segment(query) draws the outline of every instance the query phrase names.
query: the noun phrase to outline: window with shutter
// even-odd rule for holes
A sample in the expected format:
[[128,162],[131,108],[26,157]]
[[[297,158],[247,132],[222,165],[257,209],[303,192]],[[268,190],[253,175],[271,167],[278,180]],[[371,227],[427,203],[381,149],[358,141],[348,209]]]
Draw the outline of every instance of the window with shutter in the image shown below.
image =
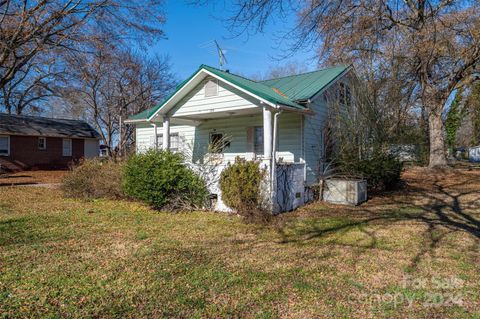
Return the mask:
[[218,94],[218,81],[215,79],[210,79],[206,81],[205,86],[205,97],[217,96]]

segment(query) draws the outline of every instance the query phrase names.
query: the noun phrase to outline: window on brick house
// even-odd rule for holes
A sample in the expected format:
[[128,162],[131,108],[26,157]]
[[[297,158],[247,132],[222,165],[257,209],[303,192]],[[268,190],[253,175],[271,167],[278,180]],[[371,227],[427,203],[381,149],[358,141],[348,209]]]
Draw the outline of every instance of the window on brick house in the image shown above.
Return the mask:
[[44,137],[39,137],[38,140],[38,149],[41,150],[46,150],[46,138]]
[[72,139],[63,139],[62,144],[62,155],[67,157],[68,156],[72,156]]
[[0,156],[9,156],[10,154],[10,136],[0,135]]

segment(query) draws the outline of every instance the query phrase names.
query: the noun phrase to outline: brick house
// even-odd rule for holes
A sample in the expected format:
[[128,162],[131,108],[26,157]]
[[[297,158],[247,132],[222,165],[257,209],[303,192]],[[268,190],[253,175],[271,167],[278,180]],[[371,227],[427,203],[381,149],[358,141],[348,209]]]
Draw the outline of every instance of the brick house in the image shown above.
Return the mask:
[[0,171],[15,171],[31,169],[62,169],[67,168],[69,164],[83,158],[90,158],[98,156],[100,134],[86,122],[78,120],[56,119],[41,117],[0,114]]

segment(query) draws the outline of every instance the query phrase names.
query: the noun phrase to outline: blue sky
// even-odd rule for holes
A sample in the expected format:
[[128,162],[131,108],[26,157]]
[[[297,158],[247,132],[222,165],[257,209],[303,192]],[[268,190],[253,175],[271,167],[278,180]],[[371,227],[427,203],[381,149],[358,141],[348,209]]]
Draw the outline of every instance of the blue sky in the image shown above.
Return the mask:
[[[160,41],[149,50],[152,52],[169,55],[174,72],[180,80],[184,79],[197,69],[202,63],[218,67],[218,57],[212,45],[212,40],[217,40],[224,51],[225,49],[228,62],[226,69],[246,75],[264,74],[272,66],[284,64],[290,62],[301,62],[308,70],[315,69],[316,63],[311,58],[311,54],[304,52],[298,52],[290,58],[278,61],[279,53],[279,45],[278,38],[281,32],[286,32],[293,22],[283,21],[279,23],[271,23],[264,34],[233,36],[219,18],[229,16],[224,11],[232,8],[225,8],[223,2],[215,5],[195,6],[187,4],[185,0],[168,0],[166,6],[167,21],[165,28],[167,39]],[[284,49],[287,44],[281,44]]]

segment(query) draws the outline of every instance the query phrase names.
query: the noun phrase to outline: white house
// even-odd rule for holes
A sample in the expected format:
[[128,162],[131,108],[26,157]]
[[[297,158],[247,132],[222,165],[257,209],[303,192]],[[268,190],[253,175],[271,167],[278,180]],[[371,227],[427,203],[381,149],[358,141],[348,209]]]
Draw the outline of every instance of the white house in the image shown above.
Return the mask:
[[[352,70],[350,66],[338,66],[298,75],[263,81],[256,81],[202,64],[190,77],[179,85],[175,91],[161,104],[131,117],[125,122],[136,125],[136,147],[138,152],[151,148],[161,148],[184,153],[187,161],[194,167],[215,165],[211,175],[210,191],[218,196],[216,210],[229,210],[222,202],[216,179],[222,168],[238,156],[248,159],[260,160],[268,172],[268,193],[273,211],[284,211],[294,209],[309,200],[309,187],[318,182],[319,168],[324,151],[323,129],[328,111],[327,102],[327,93],[335,89],[335,94],[329,94],[329,104],[334,95],[341,104],[351,100],[349,86]],[[218,154],[209,153],[209,144],[221,140],[225,140],[224,147]]]
[[478,146],[470,147],[468,150],[469,161],[472,162],[480,162],[480,145]]

